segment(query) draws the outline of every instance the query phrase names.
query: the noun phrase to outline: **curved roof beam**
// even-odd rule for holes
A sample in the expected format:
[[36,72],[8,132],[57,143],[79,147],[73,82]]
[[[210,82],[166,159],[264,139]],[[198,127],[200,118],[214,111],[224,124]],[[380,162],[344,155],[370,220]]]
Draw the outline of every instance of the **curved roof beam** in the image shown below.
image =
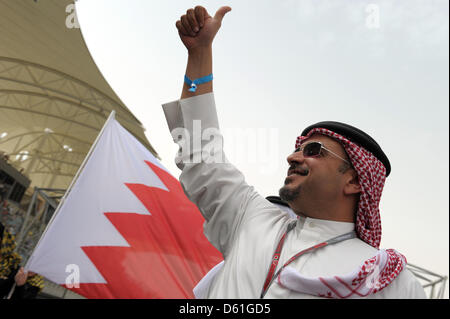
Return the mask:
[[[114,106],[111,106],[111,108],[102,107],[84,99],[60,90],[59,90],[36,83],[29,82],[11,78],[2,76],[0,76],[0,80],[9,81],[38,88],[43,90],[48,91],[68,97],[85,104],[98,108],[100,110],[97,112],[101,112],[105,115],[102,116],[106,119],[110,112],[110,111],[114,109]],[[145,129],[141,123],[137,120],[135,120],[133,114],[132,116],[133,118],[131,118],[124,116],[124,108],[119,106],[122,112],[117,112],[117,117],[128,123],[132,126],[139,125],[144,131]],[[130,116],[130,112],[126,112],[126,115]],[[117,103],[114,104],[118,105]]]
[[[142,127],[142,123],[124,106],[119,103],[101,91],[87,83],[70,75],[60,71],[35,63],[19,59],[8,57],[0,56],[0,61],[4,61],[8,62],[15,63],[25,66],[29,66],[37,68],[51,73],[56,74],[63,78],[67,79],[87,88],[91,90],[107,100],[111,103],[117,106],[128,115]],[[17,81],[17,82],[34,86],[36,86],[36,84],[3,77],[0,77],[0,79]],[[65,95],[75,99],[80,100],[79,97],[75,97],[63,92],[55,92],[57,93]],[[83,101],[86,103],[96,106],[95,104],[89,102]],[[45,89],[54,90],[50,88],[44,87],[39,87]],[[104,109],[100,107],[102,110]]]
[[32,171],[28,174],[42,174],[46,175],[50,174],[58,176],[62,176],[66,177],[73,178],[74,174],[73,173],[71,174],[67,173],[63,173],[56,171],[50,171],[52,172],[46,171]]
[[40,152],[40,155],[44,156],[48,155],[52,155],[52,154],[56,155],[61,154],[68,154],[66,153],[73,155],[86,156],[86,152],[71,151],[69,152],[65,150],[60,150],[62,151],[54,152]]
[[[21,65],[26,67],[27,65],[38,67],[41,69],[50,71],[71,80],[74,79],[78,83],[94,91],[111,102],[111,101],[133,119],[125,117],[120,113],[116,115],[119,121],[123,121],[128,123],[132,127],[138,124],[145,132],[145,128],[142,125],[129,110],[123,107],[117,102],[93,87],[86,83],[62,72],[37,64],[17,59],[5,57],[0,57],[0,61],[19,63]],[[77,97],[62,91],[44,86],[38,83],[34,83],[6,77],[0,76],[0,80],[9,81],[31,86],[65,96],[89,105],[98,109],[102,113],[105,120],[109,114],[109,111],[101,106],[91,103],[88,101],[84,101],[79,97]],[[160,158],[151,144],[135,132],[133,135],[142,143],[149,148],[150,151],[158,158]],[[129,132],[132,132],[131,127]],[[3,70],[1,73],[6,71]]]
[[[73,140],[86,144],[90,147],[92,144],[92,142],[79,139],[69,135],[61,133],[54,132],[50,133],[46,133],[41,131],[36,131],[32,132],[24,133],[8,137],[8,138],[1,140],[0,141],[0,145],[7,142],[20,137],[28,135],[37,134],[51,134],[64,137]],[[62,120],[76,123],[77,124],[85,126],[95,130],[98,132],[101,129],[88,126],[85,124],[81,124],[72,120],[68,120],[64,118],[61,118]],[[136,135],[133,136],[138,139],[143,145],[147,145],[151,148],[149,149],[154,151],[153,147],[147,143],[140,137]],[[22,111],[27,111],[23,109],[18,109],[12,108],[11,109]],[[53,115],[45,114],[45,116],[51,116]],[[38,112],[42,115],[43,114],[42,112]],[[2,108],[1,104],[0,106],[0,110]],[[38,111],[29,111],[32,112],[36,112]],[[5,108],[11,108],[9,107],[3,107]],[[160,157],[156,155],[158,158]]]
[[40,131],[35,131],[33,132],[29,132],[16,135],[10,137],[4,140],[2,140],[1,139],[0,144],[6,143],[4,142],[10,141],[14,139],[29,135],[39,134],[40,135],[50,134],[64,137],[68,139],[74,140],[80,143],[86,144],[90,147],[92,144],[92,142],[83,140],[77,138],[66,134],[53,132],[54,133],[48,133]]
[[[69,104],[75,107],[88,112],[94,115],[99,117],[102,121],[100,125],[96,130],[99,131],[109,115],[101,111],[94,110],[93,108],[87,106],[80,103],[75,103],[74,101],[66,99],[53,95],[44,94],[37,92],[26,91],[22,90],[0,89],[0,94],[2,93],[16,95],[33,96],[49,100],[50,101],[58,101]],[[116,117],[121,120],[130,122],[121,115],[117,113]]]
[[[64,164],[78,168],[80,166],[80,162],[74,163],[62,160],[49,157],[42,157],[40,154],[38,155],[29,154],[28,157],[30,158],[26,160],[30,160],[35,157],[39,160],[44,160],[52,162],[56,162]],[[14,155],[16,154],[12,154],[10,155]]]
[[43,112],[20,108],[12,107],[1,105],[0,104],[0,109],[8,109],[20,112],[33,113],[31,114],[43,115],[41,116],[56,118],[63,121],[73,123],[90,129],[94,130],[98,132],[101,128],[96,127],[80,122],[61,116],[59,116]]
[[30,96],[34,96],[42,98],[45,98],[49,100],[54,100],[69,104],[73,106],[89,112],[102,118],[102,119],[106,119],[107,117],[103,112],[90,108],[87,106],[77,103],[73,102],[73,101],[56,96],[52,96],[36,92],[33,92],[21,90],[1,89],[0,87],[0,93],[10,94],[14,94]]
[[[22,162],[30,162],[34,159],[38,161],[39,165],[35,165],[37,166],[41,166],[41,170],[43,165],[51,171],[56,171],[61,172],[61,165],[57,168],[52,167],[48,164],[54,163],[58,163],[73,167],[73,170],[67,168],[63,170],[73,175],[75,174],[77,170],[80,165],[80,161],[75,163],[53,158],[43,157],[39,155],[34,155],[30,154],[28,159]],[[32,170],[27,174],[33,174],[33,170]],[[13,155],[17,155],[15,154],[10,154]]]

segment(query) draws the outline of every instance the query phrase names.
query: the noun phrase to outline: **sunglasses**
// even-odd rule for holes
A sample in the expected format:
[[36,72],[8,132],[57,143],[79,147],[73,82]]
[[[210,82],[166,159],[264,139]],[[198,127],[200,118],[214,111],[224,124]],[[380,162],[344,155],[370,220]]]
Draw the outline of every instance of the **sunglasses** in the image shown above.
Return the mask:
[[298,152],[302,151],[305,158],[310,157],[317,157],[321,155],[322,149],[323,149],[327,151],[331,154],[351,165],[351,163],[345,159],[328,149],[320,142],[311,142],[304,145],[302,145],[293,152]]

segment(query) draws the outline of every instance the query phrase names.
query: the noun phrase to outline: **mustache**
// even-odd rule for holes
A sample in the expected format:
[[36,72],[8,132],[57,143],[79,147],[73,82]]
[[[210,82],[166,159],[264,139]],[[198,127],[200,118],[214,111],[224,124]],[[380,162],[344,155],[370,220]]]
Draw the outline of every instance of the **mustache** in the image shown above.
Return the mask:
[[297,163],[292,163],[294,164],[291,164],[288,170],[287,174],[288,176],[293,173],[295,173],[304,176],[308,175],[309,171],[309,168],[305,167],[301,167],[301,165]]

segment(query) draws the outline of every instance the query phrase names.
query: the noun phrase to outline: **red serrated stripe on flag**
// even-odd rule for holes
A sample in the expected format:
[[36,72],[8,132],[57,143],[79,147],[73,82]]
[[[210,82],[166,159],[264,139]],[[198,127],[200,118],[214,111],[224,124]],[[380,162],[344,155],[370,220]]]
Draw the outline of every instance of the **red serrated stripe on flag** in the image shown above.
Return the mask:
[[106,284],[83,284],[72,290],[89,298],[194,298],[192,290],[201,278],[215,265],[222,260],[222,256],[207,240],[203,234],[203,224],[204,220],[196,206],[188,200],[178,181],[164,170],[153,164],[146,161],[148,165],[170,191],[138,184],[125,184],[150,212],[151,216],[122,212],[109,212],[104,214],[128,243],[131,247],[103,246],[91,246],[82,248],[106,281]]

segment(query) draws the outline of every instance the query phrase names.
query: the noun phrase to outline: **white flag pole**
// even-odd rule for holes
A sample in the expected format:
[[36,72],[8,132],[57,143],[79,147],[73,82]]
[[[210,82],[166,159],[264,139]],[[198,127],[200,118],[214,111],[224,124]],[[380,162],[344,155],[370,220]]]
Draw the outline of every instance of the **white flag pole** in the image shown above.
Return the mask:
[[28,259],[24,268],[25,271],[28,271],[28,266],[33,257],[35,250],[39,245],[41,241],[44,237],[47,231],[54,220],[55,216],[59,213],[63,205],[65,200],[70,192],[73,186],[87,162],[96,146],[106,127],[109,122],[115,118],[115,112],[116,111],[112,110],[104,125],[97,136],[90,149],[75,175],[65,193],[58,205],[54,213],[46,227],[37,244],[34,248],[33,252]]
[[11,299],[12,296],[14,292],[16,287],[16,284],[15,281],[11,289],[10,290],[10,291],[5,299]]

